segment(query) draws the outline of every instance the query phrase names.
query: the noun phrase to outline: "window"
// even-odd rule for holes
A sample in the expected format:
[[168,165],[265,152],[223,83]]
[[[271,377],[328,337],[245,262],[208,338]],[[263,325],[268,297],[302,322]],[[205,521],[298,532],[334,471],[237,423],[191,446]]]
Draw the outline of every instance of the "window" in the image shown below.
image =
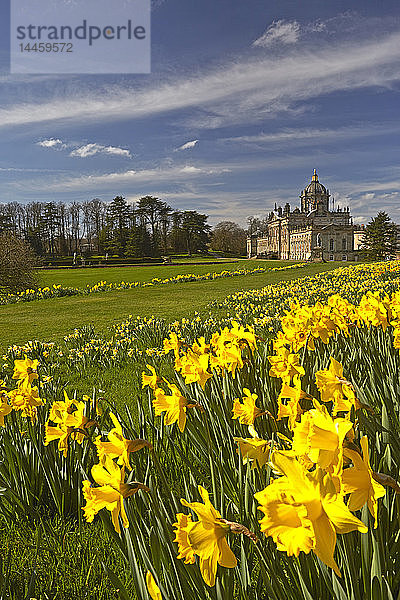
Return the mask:
[[334,260],[334,256],[332,253],[329,258],[330,261],[333,261]]
[[343,254],[345,255],[342,255],[342,261],[347,261],[347,255]]
[[334,240],[335,239],[331,238],[329,244],[329,250],[332,251],[334,250]]
[[346,242],[347,242],[345,237],[344,239],[343,237],[342,242],[342,250],[346,250],[347,249]]

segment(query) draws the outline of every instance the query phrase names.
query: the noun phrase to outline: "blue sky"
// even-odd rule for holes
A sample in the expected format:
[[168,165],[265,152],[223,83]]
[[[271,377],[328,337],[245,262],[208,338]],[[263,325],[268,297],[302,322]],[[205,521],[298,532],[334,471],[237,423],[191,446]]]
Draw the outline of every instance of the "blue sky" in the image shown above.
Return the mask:
[[1,202],[58,201],[83,201],[98,197],[107,202],[119,194],[133,202],[144,195],[156,195],[174,208],[196,210],[209,215],[211,224],[230,219],[244,226],[248,215],[267,215],[275,203],[297,205],[300,191],[310,181],[314,167],[340,206],[349,205],[356,222],[365,223],[382,208],[400,224],[400,6],[398,1],[262,0],[155,0],[152,5],[152,73],[148,75],[11,75],[7,73],[8,17],[7,3],[2,0],[0,12],[0,154]]

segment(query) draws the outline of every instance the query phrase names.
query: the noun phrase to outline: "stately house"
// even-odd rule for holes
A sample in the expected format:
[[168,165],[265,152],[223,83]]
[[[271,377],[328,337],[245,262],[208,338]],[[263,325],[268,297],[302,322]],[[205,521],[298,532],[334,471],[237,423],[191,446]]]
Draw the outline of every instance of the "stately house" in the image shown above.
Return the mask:
[[354,234],[355,228],[348,207],[334,209],[334,200],[330,201],[330,192],[319,182],[316,169],[311,181],[301,193],[301,206],[296,208],[292,211],[288,202],[284,207],[277,207],[269,214],[264,231],[255,232],[248,238],[247,245],[248,257],[260,257],[296,260],[357,260],[357,253],[354,249]]

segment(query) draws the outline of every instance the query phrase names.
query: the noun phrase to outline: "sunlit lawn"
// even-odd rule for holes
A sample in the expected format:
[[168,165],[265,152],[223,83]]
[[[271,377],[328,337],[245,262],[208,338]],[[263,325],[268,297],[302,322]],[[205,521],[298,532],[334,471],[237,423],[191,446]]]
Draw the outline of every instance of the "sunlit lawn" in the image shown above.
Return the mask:
[[[89,324],[95,325],[97,331],[103,331],[115,323],[123,321],[129,314],[144,316],[154,315],[171,321],[184,316],[190,317],[196,311],[203,312],[210,301],[221,300],[227,295],[242,289],[260,288],[271,283],[301,277],[336,268],[344,263],[330,262],[323,264],[311,264],[299,270],[280,271],[208,281],[203,281],[99,293],[87,296],[78,296],[58,298],[11,305],[1,306],[0,340],[2,349],[13,343],[21,344],[30,339],[39,339],[43,341],[57,341],[77,327]],[[76,277],[81,287],[83,277],[88,277],[92,283],[99,280],[91,271],[62,271],[62,280],[57,279],[57,283],[72,285],[70,277]],[[149,271],[141,271],[142,280],[151,279],[153,275],[167,277],[173,274],[170,266],[164,266],[162,272],[156,267],[148,267]],[[243,261],[239,265],[249,267],[270,265],[263,261]],[[182,267],[176,268],[175,274],[184,272]],[[132,276],[126,276],[124,280],[137,280]],[[273,261],[272,266],[278,266],[279,262]],[[141,270],[133,267],[135,274]],[[116,277],[115,281],[120,281],[124,278]],[[195,271],[193,267],[186,272]],[[51,271],[46,277],[53,276]],[[118,269],[109,269],[114,273]]]
[[[166,278],[188,273],[203,274],[210,272],[220,272],[225,270],[250,269],[258,267],[268,268],[293,264],[293,261],[264,261],[236,259],[231,261],[222,260],[216,263],[200,265],[194,264],[170,265],[161,265],[121,267],[54,269],[44,269],[38,271],[39,285],[44,286],[49,286],[62,283],[63,286],[84,287],[89,284],[94,284],[100,281],[115,282],[149,281],[154,278]],[[205,259],[197,259],[202,261]]]

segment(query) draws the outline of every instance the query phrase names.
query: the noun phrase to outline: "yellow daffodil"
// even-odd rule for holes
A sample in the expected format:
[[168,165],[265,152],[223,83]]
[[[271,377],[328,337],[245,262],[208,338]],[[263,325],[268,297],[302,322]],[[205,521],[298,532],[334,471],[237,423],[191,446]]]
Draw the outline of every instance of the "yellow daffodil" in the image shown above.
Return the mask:
[[284,383],[290,384],[292,379],[295,375],[302,377],[305,373],[304,369],[299,362],[299,355],[291,353],[286,347],[277,348],[277,354],[274,356],[269,356],[268,359],[271,365],[269,376],[281,378]]
[[158,416],[165,412],[164,422],[167,426],[176,422],[181,432],[183,432],[186,422],[186,408],[189,403],[185,397],[181,394],[179,389],[173,384],[167,382],[172,394],[168,396],[161,388],[157,388],[154,392],[153,404],[155,411],[155,415]]
[[179,358],[179,350],[181,346],[181,342],[175,332],[170,332],[169,334],[169,338],[164,339],[163,344],[163,346],[165,354],[169,353],[172,349],[174,352],[175,358]]
[[248,325],[245,327],[241,325],[236,321],[233,320],[231,323],[232,327],[231,326],[230,334],[236,338],[240,346],[244,347],[248,345],[252,352],[257,346],[256,339],[253,326]]
[[144,372],[142,372],[142,388],[148,386],[152,389],[155,390],[157,386],[159,379],[156,373],[155,369],[152,365],[146,364],[146,367],[151,371],[152,375],[148,375]]
[[[236,558],[226,541],[225,537],[230,530],[230,526],[224,522],[219,512],[214,508],[209,499],[208,492],[199,485],[199,492],[204,503],[194,502],[190,503],[181,498],[181,503],[195,512],[199,520],[189,525],[186,524],[187,539],[188,543],[194,554],[198,555],[200,560],[200,568],[204,581],[211,587],[215,585],[216,572],[218,564],[225,567],[231,568],[235,567],[237,563]],[[181,533],[178,525],[176,538],[180,537]]]
[[64,390],[64,401],[55,401],[51,407],[48,420],[45,425],[45,440],[44,445],[48,445],[49,443],[58,439],[58,450],[66,456],[68,451],[68,441],[70,437],[81,445],[85,437],[85,430],[93,424],[84,414],[86,407],[86,403],[82,401],[70,400],[66,392]]
[[[301,390],[301,383],[299,375],[294,375],[293,380],[293,387],[285,383],[282,384],[282,388],[277,400],[278,404],[278,411],[277,420],[281,420],[283,418],[288,417],[288,426],[292,431],[296,423],[303,411],[300,404],[300,400],[304,398],[310,398],[306,393]],[[286,399],[290,400],[285,404],[282,401]]]
[[162,597],[161,592],[155,581],[153,576],[150,571],[146,571],[146,583],[147,589],[152,600],[162,600]]
[[343,489],[345,494],[350,493],[348,508],[353,511],[359,510],[366,502],[370,512],[374,519],[374,528],[377,528],[377,508],[378,510],[377,500],[385,495],[385,488],[374,479],[374,474],[370,466],[369,458],[368,439],[365,435],[360,441],[363,457],[361,457],[355,450],[345,449],[345,456],[352,460],[353,466],[344,470],[342,476]]
[[249,432],[252,437],[250,438],[241,438],[235,437],[234,440],[238,445],[238,451],[240,450],[243,459],[243,463],[245,464],[250,461],[252,470],[256,467],[260,468],[268,462],[270,450],[270,445],[268,441],[259,438],[258,435],[253,426],[249,426]]
[[88,427],[90,422],[89,418],[84,415],[86,408],[86,403],[82,401],[73,400],[70,407],[66,412],[64,418],[64,422],[66,426],[76,430],[77,435],[84,435],[83,430]]
[[235,378],[236,370],[242,368],[244,364],[241,349],[237,343],[229,341],[224,342],[222,336],[218,339],[218,344],[215,348],[215,357],[213,362],[215,365],[220,367],[223,373],[228,372]]
[[38,387],[32,387],[29,381],[29,377],[20,380],[17,388],[9,392],[8,394],[12,406],[14,410],[21,410],[23,416],[28,417],[33,421],[36,417],[38,407],[43,405],[43,400],[38,396]]
[[129,471],[131,468],[129,461],[129,454],[145,447],[152,447],[150,443],[142,439],[131,440],[127,439],[123,436],[122,427],[117,418],[113,413],[110,413],[110,417],[114,424],[114,428],[108,433],[108,442],[101,441],[101,436],[98,436],[94,442],[96,446],[100,462],[103,462],[106,455],[110,456],[112,458],[118,458],[117,464],[126,467]]
[[190,383],[198,382],[204,390],[206,382],[213,376],[208,370],[209,366],[209,354],[197,354],[189,350],[186,355],[180,358],[179,369],[185,379],[185,383],[189,384]]
[[297,456],[307,455],[312,462],[331,473],[340,473],[342,468],[343,458],[343,442],[347,434],[352,428],[353,424],[350,420],[341,418],[334,419],[330,416],[325,407],[314,400],[315,408],[303,414],[300,422],[295,424],[292,449]]
[[324,305],[318,301],[312,310],[312,317],[310,325],[310,330],[313,337],[321,339],[324,344],[328,343],[330,337],[338,330],[338,326],[333,318],[332,310],[328,305]]
[[234,400],[233,408],[232,413],[233,411],[232,419],[239,419],[239,422],[242,424],[252,425],[256,417],[260,415],[262,411],[257,407],[255,403],[258,397],[256,394],[250,392],[247,388],[243,388],[244,395],[242,399],[243,403],[241,404],[239,399]]
[[37,372],[36,372],[39,362],[38,360],[31,360],[25,355],[23,361],[22,359],[14,361],[14,372],[12,378],[15,379],[22,380],[28,378],[29,383],[33,383],[31,382],[38,377]]
[[103,464],[98,464],[93,466],[91,472],[93,479],[101,487],[92,487],[90,481],[86,480],[83,481],[83,494],[86,501],[86,505],[82,509],[88,522],[92,522],[96,514],[101,510],[105,508],[111,512],[112,520],[115,530],[120,533],[119,517],[120,515],[125,529],[130,525],[124,508],[123,499],[135,494],[140,489],[149,491],[147,487],[138,482],[124,483],[124,468],[120,469],[116,463],[108,456],[106,456]]
[[55,425],[56,426],[49,425],[49,422],[46,422],[45,427],[45,439],[44,444],[46,447],[49,443],[58,439],[58,450],[63,453],[66,458],[68,451],[68,440],[70,433],[71,435],[72,428],[68,428],[62,423]]
[[340,575],[338,567],[334,559],[334,553],[336,542],[336,533],[345,533],[355,530],[366,532],[368,528],[358,519],[352,515],[342,498],[337,492],[330,476],[319,468],[310,474],[290,453],[274,452],[272,458],[273,464],[283,476],[275,480],[262,491],[255,494],[255,498],[260,504],[259,508],[265,515],[261,521],[261,529],[266,535],[272,537],[279,550],[286,551],[288,555],[298,556],[301,551],[308,553],[312,550],[322,561]]
[[0,394],[0,426],[3,427],[5,426],[4,418],[9,414],[12,412],[13,408],[8,402],[8,397],[5,393],[1,393],[3,394]]
[[192,520],[191,515],[186,515],[182,513],[176,514],[177,522],[173,524],[176,529],[176,536],[174,541],[178,543],[178,554],[177,558],[184,559],[185,564],[195,564],[195,554],[194,550],[189,541],[188,534],[190,530],[194,524]]
[[367,292],[367,294],[362,297],[357,311],[360,318],[370,325],[377,326],[381,325],[384,331],[386,330],[388,323],[388,308],[390,304],[389,298],[385,297],[382,301],[379,292]]
[[326,402],[333,401],[333,412],[334,416],[338,412],[349,412],[354,405],[356,409],[360,408],[360,404],[356,397],[351,383],[344,378],[342,364],[331,357],[330,365],[328,370],[321,370],[316,373],[316,383],[321,395],[321,401]]
[[204,354],[208,354],[210,351],[210,344],[205,343],[205,339],[203,336],[199,338],[192,345],[192,351],[195,353],[199,355]]

